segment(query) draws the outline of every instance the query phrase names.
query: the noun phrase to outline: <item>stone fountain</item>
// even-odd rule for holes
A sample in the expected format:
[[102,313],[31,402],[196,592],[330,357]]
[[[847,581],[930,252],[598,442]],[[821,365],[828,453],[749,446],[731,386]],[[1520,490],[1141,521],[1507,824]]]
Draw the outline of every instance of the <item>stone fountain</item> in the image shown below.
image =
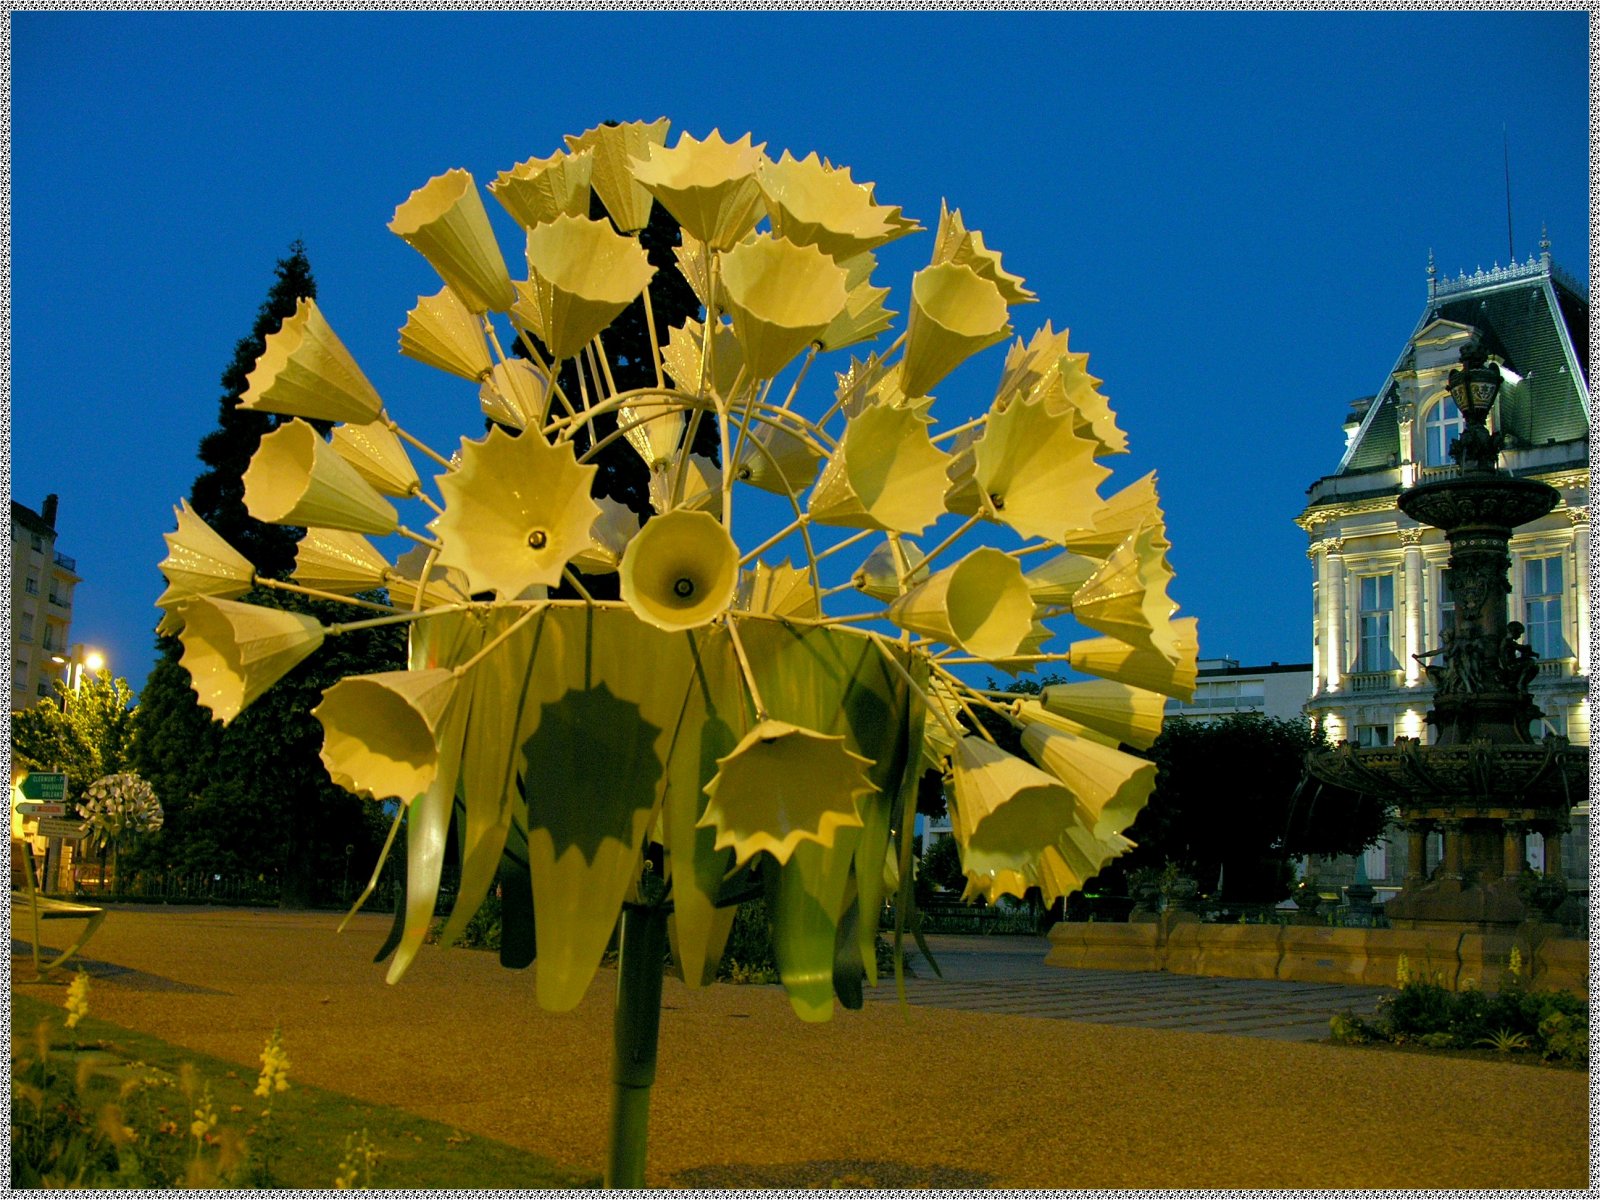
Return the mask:
[[[1537,655],[1522,641],[1523,625],[1508,619],[1508,543],[1515,529],[1549,512],[1560,499],[1557,490],[1541,482],[1512,476],[1498,466],[1501,436],[1485,424],[1503,381],[1499,369],[1475,343],[1462,350],[1462,368],[1451,372],[1447,384],[1466,424],[1451,449],[1457,474],[1421,484],[1401,493],[1398,503],[1407,516],[1446,533],[1455,609],[1439,647],[1418,656],[1435,690],[1427,720],[1437,733],[1431,744],[1400,737],[1392,747],[1359,748],[1350,742],[1308,756],[1308,769],[1319,780],[1389,800],[1408,834],[1409,856],[1403,888],[1384,908],[1394,927],[1467,926],[1486,932],[1513,927],[1542,914],[1525,899],[1526,838],[1535,831],[1544,837],[1546,874],[1560,880],[1561,838],[1568,832],[1571,807],[1585,793],[1589,752],[1560,737],[1531,738],[1530,725],[1542,716],[1528,686],[1538,672]],[[1425,844],[1435,830],[1442,835],[1442,858],[1431,876],[1426,869]],[[1559,887],[1536,890],[1558,899]]]

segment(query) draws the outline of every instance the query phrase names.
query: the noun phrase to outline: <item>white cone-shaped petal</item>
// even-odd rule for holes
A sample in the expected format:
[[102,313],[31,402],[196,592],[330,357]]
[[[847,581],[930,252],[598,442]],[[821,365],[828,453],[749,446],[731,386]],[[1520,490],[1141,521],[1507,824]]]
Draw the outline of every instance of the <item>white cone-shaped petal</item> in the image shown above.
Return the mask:
[[648,146],[648,160],[633,162],[633,178],[655,196],[688,234],[718,251],[734,246],[764,215],[762,195],[754,173],[763,156],[764,144],[753,147],[749,133],[734,143],[725,142],[715,128],[703,143],[681,133],[677,145],[669,150],[660,145]]
[[822,523],[918,534],[944,512],[945,471],[950,459],[930,442],[927,422],[914,411],[878,405],[865,410],[848,422],[838,447],[828,461],[807,505],[812,518]]
[[895,600],[889,608],[888,618],[903,628],[959,646],[981,658],[994,660],[1012,657],[1033,629],[1033,605],[1016,559],[990,547],[980,547],[953,566],[939,572]]
[[250,561],[236,551],[201,518],[184,499],[174,511],[177,521],[177,531],[163,535],[169,552],[159,567],[169,585],[158,602],[163,608],[199,596],[230,598],[247,592],[254,582],[254,568]]
[[1087,556],[1103,559],[1108,556],[1132,533],[1147,525],[1156,526],[1158,547],[1164,551],[1171,547],[1164,534],[1164,518],[1157,495],[1155,473],[1151,472],[1112,495],[1094,513],[1092,530],[1069,530],[1063,544]]
[[[663,366],[679,389],[691,393],[699,393],[702,386],[702,352],[704,337],[702,323],[691,319],[681,327],[670,331],[667,344],[662,351]],[[744,352],[730,325],[719,322],[716,327],[709,377],[704,380],[704,390],[728,400],[743,368]]]
[[331,444],[335,451],[381,494],[398,497],[408,497],[420,490],[420,479],[399,438],[387,424],[380,420],[360,425],[341,424],[334,427],[331,436]]
[[321,645],[325,631],[315,619],[302,614],[226,600],[198,598],[183,605],[182,654],[180,660],[202,705],[225,725]]
[[542,369],[523,359],[513,359],[493,367],[488,378],[483,381],[479,391],[480,405],[485,414],[496,422],[518,430],[541,428],[547,414],[549,391],[548,377]]
[[651,469],[670,463],[675,455],[688,418],[683,406],[672,399],[658,396],[645,396],[618,409],[617,418],[625,439]]
[[933,264],[948,262],[969,266],[981,276],[996,284],[1007,305],[1034,302],[1038,297],[1024,287],[1022,278],[1004,270],[1001,265],[1001,255],[986,248],[980,232],[966,230],[959,210],[949,210],[941,200],[941,213],[932,260]]
[[680,503],[675,505],[669,500],[675,488],[681,457],[681,451],[678,459],[651,473],[648,496],[656,513],[664,513],[674,508],[708,512],[717,519],[721,519],[721,469],[715,462],[699,454],[689,454]]
[[728,756],[718,759],[719,772],[705,788],[709,801],[697,827],[717,830],[715,849],[733,848],[737,865],[764,851],[783,864],[805,840],[830,847],[839,828],[863,826],[856,799],[877,791],[864,771],[873,761],[846,749],[844,735],[828,736],[776,720],[764,720],[751,729]]
[[740,611],[789,619],[810,620],[819,618],[821,613],[810,570],[792,567],[786,559],[781,565],[769,566],[758,561],[752,568],[741,571],[735,606]]
[[628,544],[619,569],[621,598],[643,622],[671,632],[703,626],[730,607],[738,583],[738,548],[721,524],[708,513],[678,509],[650,520]]
[[635,161],[647,157],[651,146],[663,145],[670,127],[669,119],[661,118],[652,123],[634,122],[599,126],[576,136],[568,135],[564,141],[574,154],[589,148],[595,154],[590,183],[618,228],[625,233],[636,233],[648,223],[652,196],[634,177]]
[[1121,833],[1132,825],[1156,784],[1156,763],[1046,725],[1029,725],[1023,729],[1022,744],[1029,755],[1070,790],[1093,817],[1091,831],[1097,838]]
[[786,151],[777,162],[763,161],[758,168],[758,177],[775,234],[797,244],[816,245],[825,253],[842,260],[875,248],[921,228],[916,222],[903,217],[899,207],[878,206],[873,199],[873,184],[855,184],[848,168],[833,168],[821,162],[815,152],[798,161]]
[[589,532],[590,546],[573,557],[572,565],[575,569],[591,574],[611,573],[617,570],[628,543],[638,532],[641,526],[640,518],[627,506],[607,497],[599,497],[596,501],[602,511],[592,524]]
[[762,234],[727,251],[722,258],[722,295],[744,354],[749,375],[757,379],[771,378],[826,329],[846,304],[845,271],[819,250]]
[[242,408],[329,421],[367,422],[377,417],[383,407],[380,397],[321,314],[314,300],[302,299],[277,332],[266,337],[264,349],[250,373],[240,404]]
[[532,288],[539,314],[538,332],[557,361],[573,356],[638,297],[656,272],[636,239],[615,234],[608,222],[564,216],[528,232],[527,249]]
[[421,297],[399,332],[400,352],[406,356],[469,380],[477,380],[490,371],[493,365],[481,321],[449,287],[430,297]]
[[496,426],[482,441],[464,441],[460,468],[436,477],[446,505],[435,523],[442,545],[438,565],[462,571],[474,593],[493,589],[501,599],[515,598],[534,585],[557,586],[570,559],[589,547],[589,530],[601,510],[589,496],[596,466],[577,464],[570,441],[553,445],[535,432],[513,437]]
[[1055,555],[1025,575],[1034,602],[1044,605],[1070,605],[1075,594],[1102,565],[1098,560],[1068,551]]
[[585,150],[575,154],[559,153],[548,158],[531,158],[498,175],[495,181],[488,185],[491,194],[520,225],[529,228],[551,221],[562,215],[588,216],[594,153]]
[[474,312],[507,311],[515,298],[505,264],[472,175],[459,167],[433,178],[398,207],[388,227],[424,256],[454,293]]
[[307,423],[294,419],[263,437],[243,477],[245,507],[255,519],[276,524],[329,527],[377,535],[393,533],[399,520],[395,509]]
[[341,530],[309,527],[296,547],[294,579],[304,586],[341,594],[351,594],[384,586],[391,565],[362,535]]
[[739,454],[736,479],[779,495],[797,494],[809,487],[817,475],[824,454],[813,443],[777,425],[763,422],[755,427],[746,438]]
[[[977,490],[989,497],[998,519],[1024,537],[1039,537],[1059,544],[1070,529],[1089,527],[1100,504],[1097,488],[1111,473],[1093,459],[1098,444],[1075,433],[1070,417],[1050,414],[1042,404],[1023,401],[991,414],[982,435],[973,446],[973,476]],[[976,496],[970,508],[948,495],[947,504],[954,512],[977,512]]]
[[900,383],[908,396],[925,396],[936,384],[970,356],[1010,336],[1006,303],[997,286],[966,266],[946,263],[917,271],[912,283],[912,302]]
[[1069,664],[1076,670],[1125,683],[1183,700],[1191,699],[1195,689],[1198,647],[1196,618],[1173,620],[1156,635],[1157,650],[1139,648],[1111,637],[1095,638],[1073,643],[1069,648]]
[[419,671],[396,671],[346,677],[325,691],[321,703],[311,711],[325,730],[320,758],[335,783],[353,793],[377,800],[396,798],[408,803],[432,784],[439,762],[435,735],[446,710],[458,691],[458,676],[451,670],[439,668]]
[[906,579],[906,589],[927,579],[927,572],[914,570],[924,560],[924,555],[910,538],[901,537],[894,540],[886,540],[871,553],[852,576],[852,583],[856,589],[879,600],[891,601],[897,598],[903,589],[900,582],[903,575]]
[[1178,606],[1166,596],[1173,574],[1156,542],[1156,529],[1147,527],[1126,539],[1073,597],[1073,617],[1098,632],[1121,639],[1137,647],[1156,649],[1156,632],[1164,629]]
[[1109,680],[1092,680],[1077,683],[1052,685],[1043,689],[1039,702],[1051,712],[1081,723],[1140,749],[1147,749],[1160,734],[1167,698],[1160,693]]

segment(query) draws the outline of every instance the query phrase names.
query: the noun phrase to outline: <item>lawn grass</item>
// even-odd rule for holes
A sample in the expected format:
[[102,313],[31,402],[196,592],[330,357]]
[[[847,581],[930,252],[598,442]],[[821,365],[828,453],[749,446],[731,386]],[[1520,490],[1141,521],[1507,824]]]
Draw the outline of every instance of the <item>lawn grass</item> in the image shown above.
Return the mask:
[[[387,1189],[533,1189],[598,1187],[599,1174],[561,1167],[540,1156],[383,1106],[295,1082],[291,1065],[289,1090],[274,1097],[272,1124],[276,1145],[272,1170],[278,1187],[330,1189],[345,1152],[346,1135],[366,1129],[368,1140],[380,1155],[375,1173],[376,1186]],[[178,1047],[154,1037],[87,1016],[71,1031],[64,1028],[64,1010],[33,997],[12,993],[12,1058],[33,1056],[34,1032],[42,1020],[51,1022],[52,1053],[71,1054],[75,1048],[101,1051],[125,1062],[140,1062],[175,1075],[188,1063],[210,1087],[222,1128],[231,1127],[249,1139],[262,1137],[253,1129],[265,1102],[253,1094],[257,1079],[255,1070]],[[186,1126],[190,1114],[178,1111],[172,1115]]]

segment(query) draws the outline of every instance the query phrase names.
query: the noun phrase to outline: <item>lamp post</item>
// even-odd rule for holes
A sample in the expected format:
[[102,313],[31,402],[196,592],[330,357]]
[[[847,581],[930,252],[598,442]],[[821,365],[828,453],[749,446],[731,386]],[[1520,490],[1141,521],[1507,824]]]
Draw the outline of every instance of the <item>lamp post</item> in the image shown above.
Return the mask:
[[[62,701],[63,712],[67,712],[68,690],[74,702],[79,696],[85,673],[97,673],[105,668],[106,660],[103,654],[78,643],[73,645],[66,656],[53,655],[51,661],[63,667],[62,680],[64,685]],[[63,838],[52,834],[47,841],[43,886],[47,893],[56,890],[59,882],[60,862]],[[65,773],[65,763],[61,768]]]

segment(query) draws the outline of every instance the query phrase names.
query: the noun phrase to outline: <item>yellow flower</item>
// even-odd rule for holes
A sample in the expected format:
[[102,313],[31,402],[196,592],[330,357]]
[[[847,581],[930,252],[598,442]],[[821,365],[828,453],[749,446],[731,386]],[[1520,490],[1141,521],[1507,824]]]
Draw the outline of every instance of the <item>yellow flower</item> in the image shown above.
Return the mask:
[[258,1097],[269,1098],[274,1091],[280,1092],[288,1090],[287,1074],[291,1064],[281,1042],[281,1030],[275,1027],[260,1056],[262,1067],[254,1093]]
[[1404,988],[1411,982],[1412,976],[1408,959],[1406,955],[1402,954],[1398,957],[1396,974],[1398,987]]
[[74,1028],[88,1011],[89,976],[81,968],[76,974],[68,989],[65,1004],[68,1014],[65,1024],[69,1028]]
[[1511,950],[1508,962],[1508,971],[1511,976],[1519,976],[1521,973],[1523,962],[1519,947],[1514,946]]

